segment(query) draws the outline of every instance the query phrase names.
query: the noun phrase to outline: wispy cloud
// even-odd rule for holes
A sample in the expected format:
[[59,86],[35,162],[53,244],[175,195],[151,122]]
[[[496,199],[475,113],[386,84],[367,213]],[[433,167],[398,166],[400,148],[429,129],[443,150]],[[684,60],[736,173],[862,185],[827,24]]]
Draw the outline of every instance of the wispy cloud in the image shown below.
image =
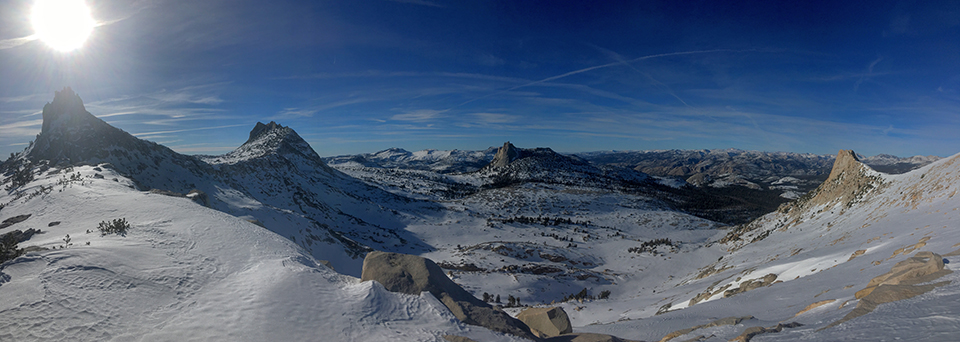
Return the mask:
[[662,88],[667,93],[678,100],[682,104],[689,107],[690,105],[676,94],[671,87],[660,81],[654,78],[648,73],[642,71],[631,64],[621,55],[611,50],[590,44],[595,48],[599,50],[618,62],[644,76],[657,86]]
[[490,54],[483,54],[478,57],[478,63],[485,66],[494,67],[501,66],[506,64],[505,60]]
[[211,114],[222,112],[224,110],[213,107],[224,102],[214,91],[224,84],[216,83],[184,87],[173,90],[164,89],[156,92],[137,95],[127,95],[84,104],[89,111],[101,118],[129,115],[144,115],[163,116],[175,119],[182,119],[190,117],[197,117],[210,118]]
[[510,123],[518,121],[520,117],[515,115],[496,113],[471,113],[470,116],[474,117],[477,122],[488,124]]
[[0,125],[0,135],[7,137],[30,137],[36,135],[39,131],[40,127],[42,124],[42,119],[32,120],[20,121],[2,125]]
[[860,77],[857,81],[854,86],[854,92],[858,91],[859,87],[867,77],[868,76],[873,74],[873,69],[879,62],[883,60],[883,59],[882,55],[875,60],[873,61],[868,65],[866,73],[860,76]]
[[290,107],[282,109],[274,115],[264,119],[267,120],[281,120],[311,117],[321,112],[337,108],[360,104],[383,101],[385,99],[381,97],[363,96],[350,97],[340,100],[340,99],[329,102],[322,102],[328,99],[323,98],[319,99],[313,99],[312,102],[321,102],[323,103],[305,107]]
[[[624,64],[624,62],[619,61],[610,63],[584,68],[549,77],[539,80],[523,84],[492,93],[476,98],[468,100],[453,107],[459,107],[478,100],[501,94],[508,91],[512,91],[520,88],[532,86],[575,75],[595,70]],[[725,52],[739,52],[760,51],[758,50],[744,50],[722,49],[715,49],[711,50],[703,50],[676,52],[650,55],[639,57],[626,61],[626,63],[632,63],[650,59],[677,56],[700,54],[720,53]]]
[[20,46],[29,43],[38,39],[36,35],[30,35],[30,36],[0,40],[0,50],[8,49]]
[[5,103],[10,103],[23,102],[32,100],[36,99],[40,97],[40,95],[36,94],[32,94],[34,95],[27,95],[11,97],[0,97],[0,102]]
[[405,113],[393,115],[389,120],[400,121],[422,122],[434,120],[444,117],[443,113],[446,111],[424,109],[420,109]]
[[276,116],[283,117],[311,117],[321,109],[317,108],[311,109],[293,108],[285,108],[279,112]]
[[232,125],[228,125],[208,127],[190,128],[186,129],[174,130],[160,131],[148,132],[136,133],[132,135],[142,138],[164,134],[177,133],[192,131],[210,130],[235,127],[244,126],[248,126],[245,124],[236,124]]

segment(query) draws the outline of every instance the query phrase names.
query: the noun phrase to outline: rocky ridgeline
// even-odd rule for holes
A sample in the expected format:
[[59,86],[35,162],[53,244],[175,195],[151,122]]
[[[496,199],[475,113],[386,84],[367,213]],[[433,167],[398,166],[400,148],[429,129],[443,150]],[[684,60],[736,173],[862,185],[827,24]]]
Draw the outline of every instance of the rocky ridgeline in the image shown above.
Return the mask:
[[861,162],[852,150],[840,150],[835,159],[834,165],[827,179],[820,186],[794,201],[781,205],[776,212],[776,216],[765,216],[746,224],[739,225],[718,242],[725,243],[731,243],[737,246],[761,240],[767,237],[772,231],[756,231],[768,220],[776,220],[781,223],[775,228],[783,230],[803,221],[805,214],[808,218],[819,213],[815,208],[832,208],[838,204],[841,212],[850,208],[857,203],[865,201],[873,194],[885,186],[881,176],[875,171]]
[[849,208],[856,203],[863,201],[873,192],[884,185],[882,178],[878,173],[860,161],[852,150],[840,150],[835,159],[834,165],[827,179],[818,188],[795,201],[781,207],[779,211],[788,215],[790,223],[800,220],[800,215],[815,207],[830,207],[839,203],[842,208]]
[[238,216],[242,216],[296,242],[319,259],[331,258],[330,254],[342,249],[346,255],[358,258],[371,249],[404,244],[422,246],[413,238],[399,236],[397,219],[389,215],[360,219],[354,214],[380,211],[386,205],[410,201],[367,185],[327,166],[311,146],[292,129],[273,122],[256,124],[245,143],[233,151],[222,156],[191,156],[178,153],[164,146],[138,138],[103,121],[86,110],[80,97],[69,88],[57,92],[52,102],[44,106],[42,129],[36,140],[23,151],[3,163],[1,170],[4,174],[26,173],[31,175],[61,170],[80,165],[92,165],[113,170],[133,180],[139,190],[166,195],[194,197],[208,207]]
[[652,180],[645,174],[631,170],[614,167],[610,168],[600,168],[578,157],[559,154],[549,148],[518,148],[507,141],[497,152],[492,161],[474,174],[484,179],[488,179],[492,186],[497,187],[529,182],[593,187],[613,189],[634,189],[646,187],[652,184]]
[[392,148],[373,153],[367,153],[355,155],[344,155],[324,158],[325,162],[332,166],[341,167],[363,167],[381,169],[395,169],[429,171],[445,174],[463,173],[476,171],[489,163],[498,149],[492,147],[482,151],[440,150],[429,149],[412,152],[397,148]]
[[[835,158],[830,155],[821,155],[804,153],[747,151],[736,149],[723,150],[667,150],[645,151],[602,151],[577,154],[583,158],[597,165],[614,165],[632,169],[655,176],[683,178],[692,185],[722,187],[737,185],[758,189],[772,185],[780,185],[785,182],[794,184],[801,193],[816,186],[830,170]],[[927,165],[941,158],[934,156],[918,156],[903,158],[885,154],[875,156],[859,158],[865,164],[880,172],[889,173],[903,173]]]

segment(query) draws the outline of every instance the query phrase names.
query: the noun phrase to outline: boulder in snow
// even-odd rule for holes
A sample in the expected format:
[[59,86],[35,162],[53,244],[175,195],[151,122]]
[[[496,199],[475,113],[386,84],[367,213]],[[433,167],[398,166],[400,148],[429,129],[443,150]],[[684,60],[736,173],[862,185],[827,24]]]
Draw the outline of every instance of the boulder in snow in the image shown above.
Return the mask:
[[550,308],[530,308],[523,311],[518,314],[516,318],[528,325],[533,333],[541,337],[551,337],[563,334],[571,333],[572,329],[570,321],[565,311],[559,307],[552,307]]
[[389,291],[418,295],[424,291],[428,291],[443,303],[458,319],[467,324],[482,326],[495,331],[506,333],[530,339],[537,340],[536,336],[532,334],[526,324],[476,298],[447,277],[439,266],[432,261],[418,256],[396,253],[374,251],[367,254],[363,263],[361,281],[375,280],[379,282]]

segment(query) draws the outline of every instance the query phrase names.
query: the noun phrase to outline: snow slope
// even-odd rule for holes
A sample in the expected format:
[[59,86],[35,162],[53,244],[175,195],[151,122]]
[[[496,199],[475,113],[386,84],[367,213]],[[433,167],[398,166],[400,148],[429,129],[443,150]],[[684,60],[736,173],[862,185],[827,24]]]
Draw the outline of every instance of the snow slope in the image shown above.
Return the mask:
[[[386,292],[381,285],[342,275],[322,265],[290,240],[239,218],[200,205],[189,199],[134,190],[132,181],[111,170],[86,166],[68,170],[52,169],[20,190],[0,195],[0,203],[6,204],[0,213],[0,219],[29,213],[29,219],[0,230],[2,234],[14,229],[39,228],[43,231],[19,247],[37,246],[47,250],[31,252],[0,267],[0,340],[35,341],[122,341],[139,340],[162,341],[293,341],[297,340],[384,341],[408,340],[441,341],[441,335],[454,334],[484,341],[510,341],[516,338],[461,324],[431,294],[416,296]],[[124,217],[132,225],[126,236],[98,234],[98,222]],[[56,184],[67,174],[81,173],[82,179]]]
[[327,260],[345,274],[359,276],[363,254],[374,249],[415,253],[431,249],[405,231],[402,217],[392,213],[397,209],[430,210],[434,205],[397,196],[373,187],[326,166],[313,149],[290,128],[273,123],[256,125],[244,144],[226,155],[201,157],[182,155],[158,144],[139,139],[106,123],[85,110],[80,97],[68,88],[64,88],[43,109],[43,127],[35,142],[4,164],[4,168],[42,172],[51,167],[61,168],[71,165],[103,165],[134,181],[135,188],[178,196],[194,193],[209,207],[256,223],[294,241],[318,259]]
[[[658,340],[672,331],[707,323],[718,318],[732,316],[754,316],[738,325],[701,329],[677,338],[682,340],[704,335],[706,341],[722,341],[737,336],[749,326],[771,327],[781,322],[798,322],[805,325],[764,336],[759,340],[901,340],[950,341],[960,329],[960,301],[960,274],[952,273],[936,280],[949,282],[917,297],[880,305],[875,311],[833,327],[826,326],[848,314],[859,303],[853,293],[864,288],[871,279],[890,270],[893,265],[920,251],[929,251],[945,255],[960,248],[960,196],[960,155],[955,155],[903,175],[888,175],[875,172],[857,162],[837,175],[839,190],[859,179],[871,181],[873,186],[860,187],[846,197],[818,195],[830,193],[832,188],[823,186],[805,202],[796,202],[728,234],[736,238],[704,248],[718,256],[699,268],[690,269],[696,264],[688,260],[673,261],[676,277],[653,293],[641,291],[615,302],[591,302],[571,316],[580,330],[608,333],[627,338]],[[725,298],[723,288],[734,289],[748,281],[761,278],[769,274],[776,275],[777,283]],[[960,261],[959,256],[947,256],[945,269],[953,270]],[[692,306],[691,300],[706,292],[715,293]],[[805,308],[816,302],[823,305],[798,315]],[[670,304],[668,313],[653,315],[666,304]],[[584,326],[596,322],[607,324]]]

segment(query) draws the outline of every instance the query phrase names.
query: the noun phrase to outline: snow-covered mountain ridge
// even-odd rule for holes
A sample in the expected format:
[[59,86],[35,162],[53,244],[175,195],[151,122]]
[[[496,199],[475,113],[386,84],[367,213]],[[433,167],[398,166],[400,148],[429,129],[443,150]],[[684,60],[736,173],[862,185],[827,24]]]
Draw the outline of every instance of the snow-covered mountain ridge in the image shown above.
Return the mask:
[[[603,151],[579,153],[577,155],[593,163],[603,165],[615,165],[632,169],[656,176],[669,176],[682,178],[695,185],[720,187],[739,185],[759,189],[774,186],[792,185],[801,194],[814,189],[829,171],[834,161],[834,155],[821,155],[806,153],[749,151],[736,149],[724,149],[720,150],[661,150],[639,151]],[[903,158],[885,154],[869,157],[857,156],[864,163],[879,171],[890,173],[901,173],[921,167],[939,159],[935,156],[916,156]]]
[[[342,275],[318,263],[305,249],[288,239],[235,216],[204,207],[190,200],[131,189],[133,181],[107,167],[80,166],[62,169],[50,169],[19,190],[27,196],[4,192],[0,197],[0,218],[24,214],[30,217],[1,231],[38,227],[42,232],[20,246],[35,250],[0,266],[0,340],[9,341],[298,341],[322,339],[332,341],[393,341],[397,340],[442,341],[441,335],[454,334],[484,341],[520,341],[516,338],[460,323],[432,295],[410,295],[387,292],[380,284]],[[125,235],[102,235],[97,231],[98,223],[124,217],[131,225]],[[74,181],[62,182],[66,174],[79,175]]]
[[402,230],[403,217],[383,213],[386,206],[417,208],[431,204],[413,202],[370,186],[326,166],[313,149],[291,129],[274,123],[255,125],[247,142],[224,156],[200,157],[181,155],[161,145],[139,139],[107,124],[85,110],[79,96],[66,87],[44,109],[44,125],[37,141],[3,165],[10,170],[29,170],[42,173],[52,168],[59,169],[74,165],[97,165],[114,170],[132,180],[137,189],[182,196],[194,192],[206,197],[209,207],[255,222],[296,242],[319,259],[328,260],[336,267],[349,274],[359,275],[362,256],[371,249],[416,251],[430,249]]
[[483,151],[437,150],[430,149],[411,152],[398,148],[392,148],[374,153],[330,157],[324,158],[325,162],[331,165],[360,165],[364,166],[391,169],[426,170],[445,174],[450,173],[460,173],[474,171],[489,163],[497,149],[493,147]]
[[[958,321],[941,318],[956,316],[960,311],[956,301],[960,296],[960,276],[950,272],[960,260],[960,231],[955,224],[960,217],[960,153],[905,174],[891,175],[879,173],[860,163],[851,151],[841,151],[828,181],[807,197],[720,236],[700,252],[714,251],[715,261],[691,270],[677,272],[678,276],[657,291],[656,297],[641,294],[611,306],[623,308],[617,319],[645,319],[588,327],[587,331],[601,331],[629,338],[655,339],[677,329],[705,323],[722,316],[752,316],[750,325],[767,327],[794,321],[804,325],[767,336],[763,340],[897,340],[948,341],[960,328]],[[872,283],[897,272],[915,272],[898,262],[924,255],[944,259],[941,273],[934,262],[932,273],[938,278],[917,278],[919,282],[882,285],[886,297],[880,299],[862,296]],[[704,341],[725,340],[742,331],[729,328],[707,328],[680,334],[677,338],[715,334]],[[654,317],[636,310],[645,301],[658,307],[661,314]],[[573,315],[593,320],[611,307],[597,306],[597,310]],[[625,331],[645,331],[631,335]]]
[[[69,100],[76,96],[63,90],[49,106],[51,123],[34,144],[4,164],[0,205],[0,233],[40,229],[17,245],[28,252],[0,266],[0,339],[33,340],[263,340],[267,339],[396,340],[442,341],[447,333],[482,341],[518,339],[460,323],[431,295],[400,295],[355,278],[358,257],[369,250],[397,251],[429,257],[443,268],[448,277],[478,298],[504,298],[505,311],[515,314],[525,305],[559,305],[567,311],[576,332],[599,332],[636,340],[723,341],[763,332],[754,340],[951,340],[960,329],[960,281],[953,268],[960,260],[960,196],[960,154],[903,174],[887,175],[864,165],[852,151],[840,151],[824,182],[809,194],[751,222],[731,227],[676,210],[665,198],[685,194],[645,175],[629,189],[624,183],[590,181],[598,177],[628,178],[548,149],[521,149],[508,144],[476,173],[444,174],[421,170],[394,170],[386,176],[370,171],[381,167],[327,168],[293,130],[276,124],[258,124],[235,157],[191,157],[132,137],[103,123]],[[126,235],[98,234],[98,222],[122,218],[131,223]],[[75,132],[108,132],[117,139],[100,139]],[[320,264],[319,259],[330,260],[339,274]],[[349,175],[364,175],[373,187]],[[72,120],[70,125],[52,124],[57,120]]]

